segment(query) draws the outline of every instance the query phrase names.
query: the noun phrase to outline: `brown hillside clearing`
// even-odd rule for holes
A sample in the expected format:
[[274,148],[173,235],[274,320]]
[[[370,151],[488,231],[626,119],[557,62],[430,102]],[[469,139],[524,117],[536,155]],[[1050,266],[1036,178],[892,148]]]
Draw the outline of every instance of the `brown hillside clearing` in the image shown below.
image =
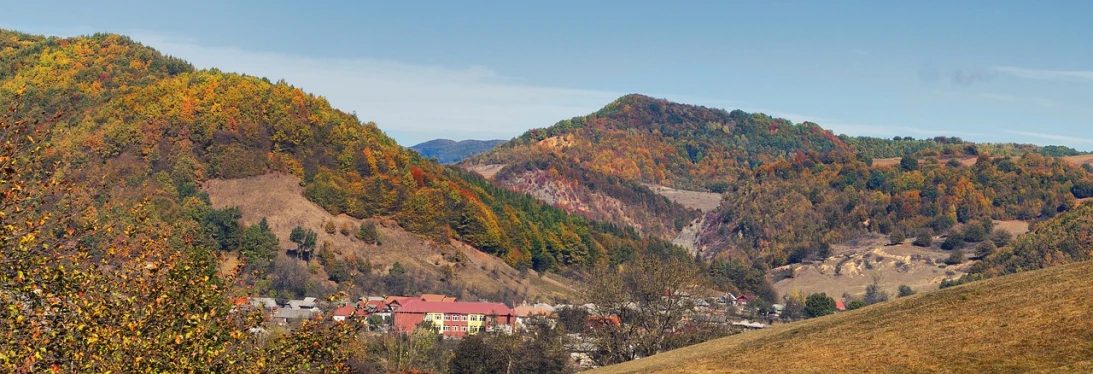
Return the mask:
[[492,180],[495,175],[507,165],[503,164],[485,164],[483,165],[471,165],[464,167],[470,171],[476,173],[482,176],[483,178]]
[[[884,167],[898,165],[902,158],[898,157],[894,158],[888,158],[874,159],[872,165],[874,167]],[[964,157],[955,158],[962,166],[974,166],[978,159],[978,156],[966,156]],[[938,158],[938,162],[944,164],[955,157],[945,157],[943,158]],[[920,165],[924,161],[919,158]]]
[[[938,249],[941,239],[936,237],[933,248],[924,248],[911,245],[912,238],[899,245],[889,245],[887,236],[876,234],[868,234],[854,240],[831,246],[833,256],[819,263],[787,265],[774,269],[776,291],[782,296],[795,289],[807,294],[823,292],[839,299],[845,292],[855,296],[863,295],[867,286],[873,283],[873,276],[879,276],[881,289],[893,296],[897,294],[899,285],[907,285],[917,292],[936,290],[943,279],[960,278],[974,261],[952,266],[944,264],[951,252]],[[995,228],[1005,230],[1015,237],[1029,232],[1029,222],[1016,220],[996,221]],[[970,258],[974,250],[966,247],[963,252]]]
[[1088,164],[1093,165],[1093,154],[1070,156],[1063,157],[1063,159],[1076,165],[1081,165]]
[[542,278],[535,271],[528,271],[525,276],[499,259],[458,242],[439,244],[428,241],[404,230],[391,220],[377,219],[377,229],[382,239],[382,246],[369,245],[356,239],[351,235],[329,234],[322,229],[325,222],[333,221],[337,228],[346,223],[355,231],[362,221],[343,214],[335,216],[305,198],[298,177],[286,174],[267,174],[259,176],[227,180],[210,180],[204,183],[203,189],[209,196],[214,208],[238,206],[242,212],[242,222],[247,225],[257,224],[264,216],[279,240],[282,248],[296,247],[288,238],[292,228],[299,226],[316,231],[318,243],[328,242],[335,253],[342,257],[352,253],[369,260],[383,271],[396,261],[408,268],[420,270],[438,277],[442,276],[441,266],[450,265],[456,270],[455,282],[494,294],[504,289],[514,290],[530,299],[554,300],[568,297],[574,289],[563,280]]
[[717,193],[694,191],[676,189],[669,187],[646,183],[644,185],[655,193],[665,197],[674,202],[688,208],[698,210],[704,212],[710,212],[718,208],[722,201],[722,195]]

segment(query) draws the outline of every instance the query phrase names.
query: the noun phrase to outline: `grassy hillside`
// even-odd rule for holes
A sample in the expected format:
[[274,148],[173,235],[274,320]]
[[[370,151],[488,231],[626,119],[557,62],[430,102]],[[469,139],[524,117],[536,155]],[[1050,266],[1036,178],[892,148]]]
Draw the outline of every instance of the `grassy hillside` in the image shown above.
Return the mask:
[[1088,372],[1093,369],[1093,324],[1093,279],[1087,276],[1093,271],[1093,262],[1084,262],[1017,274],[895,300],[853,311],[741,334],[598,370],[592,373],[664,372],[669,373],[750,372],[1048,372]]
[[506,140],[471,140],[455,141],[447,139],[437,139],[414,145],[409,148],[417,152],[426,158],[435,159],[442,164],[450,164],[459,162],[469,157],[486,152],[499,144],[504,143]]

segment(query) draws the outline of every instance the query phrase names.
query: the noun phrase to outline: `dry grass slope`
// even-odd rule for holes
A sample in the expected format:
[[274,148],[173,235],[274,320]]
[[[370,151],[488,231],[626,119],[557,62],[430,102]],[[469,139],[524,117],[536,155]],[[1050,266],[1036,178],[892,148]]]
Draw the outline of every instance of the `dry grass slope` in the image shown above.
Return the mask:
[[[268,174],[259,176],[226,180],[216,179],[207,181],[202,189],[209,194],[214,209],[239,206],[244,224],[253,226],[265,216],[272,230],[278,237],[283,248],[296,247],[288,239],[290,231],[298,225],[317,232],[317,242],[329,242],[332,249],[339,257],[354,253],[385,270],[396,261],[409,268],[440,276],[442,265],[452,264],[457,272],[455,282],[493,293],[504,289],[517,290],[533,299],[553,300],[569,297],[574,291],[567,280],[551,275],[540,276],[531,270],[524,275],[497,258],[459,242],[432,243],[404,230],[391,221],[382,219],[377,228],[383,240],[382,246],[367,245],[348,235],[326,233],[323,229],[324,222],[333,221],[338,228],[346,223],[354,233],[362,221],[343,214],[335,216],[305,198],[298,177],[284,174]],[[456,257],[464,259],[458,264],[449,261]]]
[[765,372],[923,372],[1090,372],[1093,368],[1093,280],[1093,262],[1084,262],[996,278],[879,304],[854,311],[737,335],[619,365],[600,369],[594,373],[665,372],[678,373]]

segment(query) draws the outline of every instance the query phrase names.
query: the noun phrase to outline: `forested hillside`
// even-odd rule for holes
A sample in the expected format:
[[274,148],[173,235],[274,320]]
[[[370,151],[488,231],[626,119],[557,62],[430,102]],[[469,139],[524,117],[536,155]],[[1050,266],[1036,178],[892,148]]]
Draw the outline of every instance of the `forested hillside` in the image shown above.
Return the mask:
[[[238,209],[214,209],[200,187],[208,179],[249,177],[272,172],[289,173],[301,179],[306,196],[332,213],[387,220],[415,234],[445,244],[452,238],[499,257],[513,267],[568,271],[621,262],[646,253],[670,255],[680,251],[664,241],[639,237],[633,230],[593,222],[490,184],[473,174],[443,167],[399,146],[375,126],[331,107],[326,100],[279,81],[211,70],[196,70],[183,60],[163,55],[122,36],[109,34],[70,38],[50,38],[0,30],[0,102],[5,103],[2,124],[0,235],[5,253],[0,274],[3,328],[0,334],[0,368],[38,373],[52,367],[61,371],[163,370],[172,367],[218,372],[247,361],[256,371],[281,370],[344,370],[348,351],[339,348],[349,326],[305,325],[290,334],[256,342],[247,331],[262,319],[251,313],[229,314],[236,279],[222,279],[217,254],[237,252],[246,264],[247,276],[265,277],[281,248],[265,222],[241,228]],[[320,264],[347,265],[338,261],[327,261],[321,248],[315,248]],[[307,233],[291,238],[305,248]],[[369,271],[364,261],[350,271]]]
[[505,140],[471,140],[455,141],[447,139],[437,139],[414,145],[408,148],[416,151],[424,157],[433,159],[442,164],[449,164],[458,162],[466,158],[489,151],[491,149],[497,145],[505,142]]
[[995,250],[988,248],[979,253],[986,258],[974,266],[968,280],[1038,269],[1075,262],[1093,259],[1093,203],[1085,203],[1077,208],[1035,225],[1030,232]]
[[750,114],[738,110],[730,113],[724,110],[675,103],[639,95],[627,95],[609,104],[594,114],[562,121],[546,129],[533,129],[487,154],[472,158],[473,162],[510,164],[530,160],[538,161],[545,154],[561,154],[560,162],[572,163],[575,167],[627,180],[636,180],[685,189],[718,189],[725,176],[791,155],[798,150],[828,151],[846,146],[839,138],[811,123],[796,125],[784,119],[773,118],[760,113]]
[[[22,105],[20,112],[36,117],[59,116],[49,131],[49,160],[62,164],[59,170],[67,179],[83,183],[110,181],[103,189],[89,189],[82,192],[105,204],[149,198],[163,221],[174,223],[198,220],[194,208],[203,204],[193,187],[207,178],[237,178],[277,171],[289,172],[303,179],[306,196],[334,214],[345,213],[358,218],[377,216],[393,217],[405,229],[444,243],[453,237],[514,264],[543,270],[561,266],[589,266],[601,261],[619,261],[650,245],[631,232],[591,223],[518,194],[495,188],[474,175],[445,168],[402,148],[374,125],[332,108],[324,98],[306,93],[283,82],[211,70],[196,71],[184,61],[163,55],[115,34],[69,39],[42,38],[3,31],[0,53],[0,98]],[[98,220],[116,213],[97,206]],[[193,232],[196,239],[207,237]]]
[[[1089,197],[1090,172],[1054,156],[1077,154],[1072,148],[1009,144],[977,144],[950,137],[917,140],[909,138],[887,139],[837,136],[813,123],[794,124],[764,115],[679,104],[638,95],[627,95],[588,116],[562,121],[548,128],[532,130],[489,153],[471,158],[464,164],[474,169],[483,165],[505,165],[493,178],[499,184],[533,194],[553,184],[584,185],[590,192],[584,196],[608,195],[660,222],[662,228],[676,228],[696,215],[668,205],[649,204],[655,200],[641,183],[661,184],[679,188],[725,193],[721,207],[705,217],[697,245],[708,259],[729,259],[762,268],[828,256],[830,246],[868,233],[945,236],[955,227],[988,219],[1030,221],[1050,218],[1077,206],[1077,199]],[[875,163],[874,158],[898,157],[895,162]],[[573,210],[589,216],[600,216],[602,212]]]

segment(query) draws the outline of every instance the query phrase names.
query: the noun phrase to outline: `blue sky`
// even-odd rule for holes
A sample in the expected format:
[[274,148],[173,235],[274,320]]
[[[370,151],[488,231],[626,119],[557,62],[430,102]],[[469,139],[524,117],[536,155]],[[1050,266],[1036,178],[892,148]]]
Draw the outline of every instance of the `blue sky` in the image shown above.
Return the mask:
[[109,2],[101,3],[43,1],[0,4],[0,27],[41,34],[70,36],[101,31],[122,33],[196,65],[284,80],[329,99],[336,106],[373,122],[405,146],[435,138],[505,138],[567,118],[590,113],[625,93],[641,93],[686,103],[769,113],[799,122],[809,120],[842,134],[879,136],[960,136],[968,140],[1060,144],[1093,151],[1093,50],[1091,46],[1093,2],[929,1],[903,2],[847,1],[664,2],[552,1],[546,5],[509,2],[327,2],[316,5],[299,2]]

